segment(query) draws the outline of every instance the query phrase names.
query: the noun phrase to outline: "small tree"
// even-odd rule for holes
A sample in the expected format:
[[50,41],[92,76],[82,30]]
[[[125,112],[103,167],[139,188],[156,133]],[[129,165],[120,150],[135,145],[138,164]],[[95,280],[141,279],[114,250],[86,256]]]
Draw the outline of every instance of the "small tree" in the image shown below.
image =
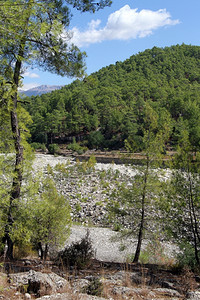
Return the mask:
[[69,204],[66,200],[64,196],[60,195],[57,191],[52,179],[47,178],[43,180],[43,184],[40,189],[42,190],[39,195],[39,198],[36,194],[32,199],[30,199],[28,204],[30,216],[30,223],[29,223],[31,234],[31,240],[34,246],[40,251],[41,259],[46,259],[47,254],[50,246],[61,246],[66,240],[69,235],[71,223],[70,208]]
[[[189,134],[188,130],[183,128],[179,138],[179,144],[175,158],[173,162],[172,176],[168,184],[168,188],[166,191],[166,200],[163,204],[163,214],[166,219],[165,227],[167,230],[176,240],[186,251],[185,256],[189,253],[187,249],[192,249],[197,265],[200,265],[200,220],[200,183],[199,179],[200,165],[200,155],[197,151],[195,156],[189,140]],[[187,261],[186,256],[184,261]]]
[[80,241],[74,242],[70,245],[65,248],[65,249],[58,254],[57,260],[59,263],[61,262],[63,266],[67,267],[71,267],[71,266],[75,267],[79,269],[86,267],[87,265],[91,263],[91,259],[92,259],[94,255],[94,251],[92,246],[92,242],[89,235],[89,230],[87,230],[85,237],[83,237]]
[[[24,150],[22,138],[22,129],[19,123],[19,115],[18,110],[20,101],[18,91],[25,65],[36,66],[43,69],[62,76],[83,76],[85,63],[84,64],[85,53],[80,52],[78,48],[74,45],[69,45],[70,35],[65,31],[69,25],[70,17],[70,10],[68,4],[81,11],[94,11],[111,4],[110,0],[102,0],[98,2],[98,5],[91,0],[80,0],[76,1],[72,0],[39,0],[35,1],[31,0],[2,0],[0,7],[0,34],[1,38],[0,51],[0,69],[1,75],[0,90],[0,94],[8,95],[3,98],[2,104],[6,107],[7,111],[10,116],[10,129],[12,142],[15,155],[15,162],[13,179],[10,191],[9,206],[7,212],[7,221],[5,227],[3,240],[8,246],[6,258],[13,259],[13,242],[10,234],[14,221],[13,215],[14,209],[14,202],[20,201],[22,183],[23,179],[24,155]],[[65,39],[62,38],[64,32],[66,32]]]
[[144,158],[143,163],[143,167],[140,167],[138,172],[133,181],[132,186],[128,188],[121,186],[119,190],[114,193],[114,206],[111,205],[111,211],[114,208],[115,213],[124,215],[124,218],[128,217],[132,225],[131,232],[137,235],[137,245],[133,262],[138,262],[145,231],[147,227],[147,216],[149,220],[155,220],[155,211],[153,215],[155,208],[154,201],[158,196],[157,192],[158,192],[162,183],[159,180],[157,171],[152,168],[159,167],[162,161],[165,143],[168,139],[170,131],[170,122],[169,115],[164,112],[159,116],[150,105],[149,103],[146,103],[144,109],[143,138],[142,136]]

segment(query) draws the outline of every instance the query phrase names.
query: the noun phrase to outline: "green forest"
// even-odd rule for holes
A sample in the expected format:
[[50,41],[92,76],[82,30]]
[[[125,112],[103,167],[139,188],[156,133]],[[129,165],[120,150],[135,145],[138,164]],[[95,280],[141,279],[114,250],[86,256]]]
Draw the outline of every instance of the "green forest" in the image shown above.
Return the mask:
[[142,140],[145,125],[144,121],[145,115],[144,108],[147,103],[155,111],[159,118],[160,128],[166,118],[170,129],[169,139],[166,143],[166,148],[175,148],[182,131],[187,128],[189,135],[189,139],[195,152],[200,146],[200,47],[183,44],[164,48],[154,47],[131,57],[123,62],[117,62],[96,72],[81,80],[76,80],[71,84],[48,94],[27,98],[25,107],[31,115],[33,122],[30,127],[31,137],[30,142],[49,144],[56,143],[70,143],[73,137],[83,145],[89,148],[110,149],[119,149],[124,147],[128,150],[141,151],[144,147]]

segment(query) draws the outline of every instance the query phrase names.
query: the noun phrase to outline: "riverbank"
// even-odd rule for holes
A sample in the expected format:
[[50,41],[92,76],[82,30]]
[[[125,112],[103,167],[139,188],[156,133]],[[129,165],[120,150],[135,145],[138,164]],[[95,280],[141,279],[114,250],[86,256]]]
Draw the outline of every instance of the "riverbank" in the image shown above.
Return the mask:
[[[48,164],[54,171],[54,178],[58,191],[69,201],[71,208],[71,216],[74,223],[78,223],[80,226],[72,226],[72,231],[68,241],[70,243],[81,239],[86,234],[87,228],[89,228],[97,259],[102,261],[125,262],[129,256],[134,253],[136,245],[136,240],[129,236],[122,240],[119,233],[110,229],[119,230],[123,228],[131,228],[130,218],[126,220],[126,216],[117,216],[114,221],[109,218],[109,213],[108,209],[110,202],[112,192],[121,184],[127,186],[131,186],[132,182],[139,171],[138,166],[108,163],[106,164],[96,162],[92,169],[82,168],[81,163],[77,163],[75,158],[71,157],[56,156],[40,154],[37,154],[33,165],[35,169],[42,170],[46,173]],[[177,253],[177,247],[173,248],[170,243],[165,243],[167,256],[171,257],[174,249]],[[165,180],[170,176],[170,170],[166,169],[164,174],[162,170],[162,179]],[[154,226],[152,221],[148,230],[153,232]],[[64,173],[61,172],[58,166],[63,164],[64,168]],[[143,250],[147,246],[148,241],[143,243]]]
[[[78,160],[82,162],[85,161],[89,160],[91,156],[94,156],[98,164],[99,163],[107,163],[124,164],[128,164],[141,165],[145,164],[146,158],[145,154],[141,153],[133,153],[125,151],[114,151],[116,150],[110,151],[89,150],[82,154],[80,154],[65,149],[65,147],[61,146],[59,154],[66,157],[71,156]],[[175,153],[174,151],[167,151],[167,152],[162,158],[162,165],[165,166],[170,162]]]

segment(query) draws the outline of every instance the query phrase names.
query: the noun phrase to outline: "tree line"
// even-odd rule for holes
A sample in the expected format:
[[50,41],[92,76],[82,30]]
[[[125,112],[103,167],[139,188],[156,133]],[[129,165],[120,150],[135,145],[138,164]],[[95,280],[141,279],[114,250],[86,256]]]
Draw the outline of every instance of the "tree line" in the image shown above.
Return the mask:
[[144,146],[142,142],[144,122],[144,107],[147,102],[160,117],[161,127],[163,118],[168,118],[168,123],[171,128],[171,132],[168,142],[168,147],[175,147],[183,127],[187,127],[189,131],[189,138],[194,150],[200,147],[200,97],[199,93],[200,75],[200,47],[183,44],[164,48],[154,47],[131,57],[123,62],[118,62],[114,65],[110,65],[83,79],[74,81],[73,83],[51,93],[25,99],[28,102],[25,107],[32,117],[34,123],[30,126],[31,136],[30,142],[49,144],[54,143],[68,143],[71,137],[82,139],[82,144],[90,148],[110,149],[133,148],[137,151],[141,151]]

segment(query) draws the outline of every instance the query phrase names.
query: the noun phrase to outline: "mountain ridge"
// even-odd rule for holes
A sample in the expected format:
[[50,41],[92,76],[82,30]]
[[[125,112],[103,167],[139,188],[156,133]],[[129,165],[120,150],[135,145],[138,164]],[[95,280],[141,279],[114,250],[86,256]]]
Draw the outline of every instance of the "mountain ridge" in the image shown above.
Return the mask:
[[33,119],[34,124],[31,128],[32,142],[45,143],[50,144],[54,142],[67,143],[71,142],[73,138],[90,148],[101,149],[118,149],[126,147],[129,151],[133,148],[140,153],[144,146],[142,142],[146,125],[145,107],[149,106],[157,119],[159,126],[163,125],[163,120],[168,120],[168,127],[170,131],[169,146],[174,147],[181,135],[184,128],[187,129],[190,142],[196,150],[200,147],[200,96],[199,92],[200,84],[200,47],[183,44],[164,48],[153,47],[133,56],[123,62],[117,62],[101,69],[82,80],[76,80],[69,85],[64,86],[61,90],[54,91],[50,94],[37,97],[26,106]]
[[39,96],[43,94],[49,93],[55,90],[61,89],[64,86],[62,85],[41,85],[27,90],[25,91],[22,90],[21,93],[25,94],[27,96]]

